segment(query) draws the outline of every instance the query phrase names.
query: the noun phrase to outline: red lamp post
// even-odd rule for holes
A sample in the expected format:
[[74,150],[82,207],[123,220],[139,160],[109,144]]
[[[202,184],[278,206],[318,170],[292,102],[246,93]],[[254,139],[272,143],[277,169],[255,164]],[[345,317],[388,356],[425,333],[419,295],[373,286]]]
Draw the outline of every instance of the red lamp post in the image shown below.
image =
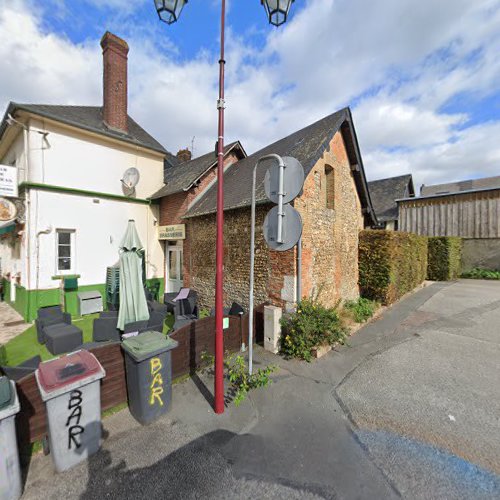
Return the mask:
[[[223,182],[224,166],[224,111],[225,107],[224,94],[224,69],[225,61],[224,57],[225,39],[225,0],[221,0],[221,24],[219,71],[219,95],[217,103],[218,115],[217,168],[217,204],[216,223],[217,227],[216,244],[216,271],[215,294],[215,374],[214,397],[214,412],[220,414],[224,412],[224,377],[223,373],[224,365],[223,318],[223,229],[224,194]],[[261,0],[261,3],[265,8],[270,23],[278,27],[286,21],[291,5],[295,0]],[[161,21],[171,24],[177,21],[185,4],[187,4],[189,0],[154,0],[156,9]]]

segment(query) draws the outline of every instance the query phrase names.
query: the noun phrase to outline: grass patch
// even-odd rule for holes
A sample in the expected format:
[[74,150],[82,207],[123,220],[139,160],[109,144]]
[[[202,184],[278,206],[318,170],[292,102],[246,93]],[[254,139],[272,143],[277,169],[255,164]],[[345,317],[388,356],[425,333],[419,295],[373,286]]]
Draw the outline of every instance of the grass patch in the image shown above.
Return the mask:
[[[0,347],[0,364],[8,366],[15,366],[38,354],[45,361],[57,357],[50,353],[44,345],[38,343],[36,331],[36,327],[34,324],[26,330]],[[72,320],[73,324],[82,330],[83,339],[83,343],[92,342],[93,320],[99,316],[97,313],[83,317],[77,317]],[[168,314],[163,327],[163,333],[167,334],[171,329],[174,323],[174,318],[172,314]]]
[[349,314],[356,323],[363,323],[372,317],[379,305],[376,301],[374,301],[361,297],[357,300],[348,301],[344,304],[344,308]]
[[500,280],[500,270],[491,270],[480,268],[476,268],[470,271],[462,273],[462,278],[477,279]]
[[[34,356],[39,355],[43,361],[56,357],[50,353],[44,345],[38,343],[36,329],[34,324],[26,330],[2,346],[2,362],[8,366],[15,366]],[[93,320],[98,317],[98,314],[94,314],[83,317],[78,317],[72,320],[73,324],[82,330],[83,338],[83,343],[92,341],[92,334]]]

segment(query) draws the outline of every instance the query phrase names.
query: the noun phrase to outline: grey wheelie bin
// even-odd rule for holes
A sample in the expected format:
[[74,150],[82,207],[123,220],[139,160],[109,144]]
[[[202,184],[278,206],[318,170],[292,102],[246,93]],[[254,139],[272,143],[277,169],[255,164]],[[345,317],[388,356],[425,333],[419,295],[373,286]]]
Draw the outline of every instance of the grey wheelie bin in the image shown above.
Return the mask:
[[0,500],[17,500],[21,495],[22,491],[18,449],[16,437],[15,424],[15,416],[19,411],[20,407],[14,382],[5,377],[0,377]]
[[152,331],[147,331],[123,341],[122,346],[125,353],[125,358],[128,396],[130,412],[138,422],[144,425],[151,423],[168,411],[171,402],[172,386],[171,350],[178,346],[177,342],[158,332]]
[[36,372],[36,377],[41,395],[46,404],[49,444],[55,467],[58,472],[67,470],[96,452],[101,447],[101,424],[100,380],[105,376],[105,371],[95,356],[87,351],[81,350],[41,364]]

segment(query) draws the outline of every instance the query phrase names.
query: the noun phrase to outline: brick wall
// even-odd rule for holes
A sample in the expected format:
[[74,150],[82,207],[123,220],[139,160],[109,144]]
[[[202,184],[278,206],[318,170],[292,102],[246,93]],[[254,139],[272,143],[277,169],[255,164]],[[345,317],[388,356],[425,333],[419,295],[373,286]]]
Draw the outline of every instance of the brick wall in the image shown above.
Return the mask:
[[126,42],[113,34],[106,32],[101,41],[101,45],[103,52],[103,117],[106,124],[112,128],[127,132],[127,123],[128,119],[127,110],[127,56],[129,49]]
[[357,258],[359,233],[363,228],[363,220],[360,203],[341,133],[337,133],[331,142],[330,147],[308,175],[305,182],[303,195],[294,202],[295,207],[300,213],[304,222],[302,259],[302,270],[303,296],[315,295],[319,293],[321,302],[333,306],[340,299],[353,299],[358,297],[358,263]]
[[[337,133],[330,144],[330,148],[317,163],[305,180],[303,195],[295,200],[294,204],[304,221],[302,273],[303,297],[321,292],[320,300],[327,305],[335,305],[338,299],[353,299],[358,297],[358,235],[363,226],[361,207],[341,134]],[[261,303],[267,300],[276,305],[288,309],[292,308],[296,297],[296,250],[277,252],[269,250],[263,238],[261,227],[270,205],[257,207],[256,218],[255,303]],[[236,301],[248,307],[249,274],[250,208],[226,211],[224,223],[224,301],[226,305]],[[215,266],[215,215],[211,215],[187,220],[187,234],[189,234],[190,258],[184,261],[189,266],[189,286],[199,291],[201,305],[212,308],[214,300]],[[330,172],[328,186],[325,172]]]
[[[216,166],[214,167],[202,177],[198,185],[193,187],[189,191],[177,193],[160,199],[160,218],[159,225],[185,224],[187,222],[182,217],[200,194],[202,194],[216,180],[217,174]],[[191,235],[189,225],[186,225],[186,238],[183,242],[183,258],[184,266],[183,271],[184,285],[188,287],[191,286],[191,267],[190,263],[192,258],[191,245]],[[224,164],[225,168],[239,160],[235,152],[231,152],[225,157]],[[180,166],[175,168],[182,168],[182,163]]]

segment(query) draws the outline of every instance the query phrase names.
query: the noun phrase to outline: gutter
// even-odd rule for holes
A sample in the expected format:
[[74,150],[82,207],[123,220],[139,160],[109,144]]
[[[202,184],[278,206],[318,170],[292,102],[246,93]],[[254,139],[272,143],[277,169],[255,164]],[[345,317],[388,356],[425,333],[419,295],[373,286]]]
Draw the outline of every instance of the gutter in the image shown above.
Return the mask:
[[153,200],[140,198],[132,198],[124,196],[101,192],[85,190],[79,189],[40,183],[24,182],[18,187],[26,189],[31,189],[55,192],[63,193],[71,195],[77,195],[96,198],[108,199],[125,202],[151,205]]
[[403,198],[395,200],[398,204],[400,202],[413,201],[423,201],[431,199],[449,197],[454,196],[471,194],[478,193],[482,193],[496,191],[500,191],[500,186],[496,186],[498,187],[476,189],[470,190],[459,191],[457,192],[436,194],[424,196],[416,197]]

